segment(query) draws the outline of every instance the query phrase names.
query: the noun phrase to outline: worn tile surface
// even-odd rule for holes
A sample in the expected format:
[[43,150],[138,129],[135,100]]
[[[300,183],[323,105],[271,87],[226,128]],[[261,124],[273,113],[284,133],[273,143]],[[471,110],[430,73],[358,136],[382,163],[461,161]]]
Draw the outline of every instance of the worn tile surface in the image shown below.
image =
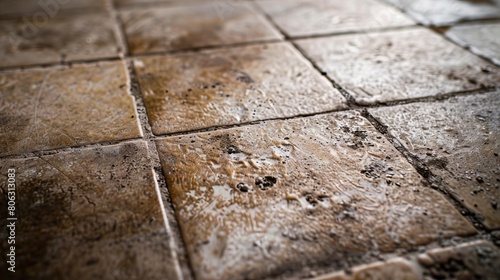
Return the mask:
[[345,107],[344,99],[338,91],[323,77],[288,43],[275,43],[277,44],[259,45],[207,51],[203,52],[156,57],[146,57],[133,60],[136,70],[153,132],[159,134],[198,129],[218,125],[225,125],[264,119],[326,111]]
[[420,28],[415,29],[355,35],[345,35],[326,38],[299,40],[298,44],[306,53],[322,69],[327,72],[328,76],[350,92],[358,103],[365,104],[407,99],[496,86],[500,86],[500,72],[497,67],[486,62],[442,38],[431,31]]
[[249,5],[243,4],[220,10],[214,4],[201,4],[184,7],[177,7],[153,8],[138,10],[125,11],[121,13],[130,52],[136,54],[154,52],[180,50],[203,47],[276,39],[280,38],[279,33],[258,13]]
[[26,18],[32,22],[38,19],[40,19],[45,15],[49,17],[53,17],[63,11],[71,9],[82,9],[87,8],[100,9],[104,9],[106,5],[106,0],[2,0],[0,3],[0,17],[12,14],[23,14],[29,16]]
[[119,62],[92,65],[74,66],[70,68],[61,67],[17,72],[7,72],[0,74],[0,155],[12,154],[114,140],[128,139],[142,136],[137,119],[133,97],[128,93],[126,71],[124,64]]
[[113,18],[104,12],[88,14],[59,15],[37,24],[22,18],[16,19],[0,20],[0,67],[24,66],[29,65],[56,63],[64,61],[92,60],[105,58],[118,57],[119,51]]
[[432,172],[441,177],[446,185],[454,191],[468,208],[484,217],[484,224],[489,228],[500,228],[500,118],[500,92],[482,95],[454,98],[444,102],[432,103],[419,103],[388,108],[373,109],[369,110],[375,117],[388,127],[390,132],[411,152],[426,162]]
[[[169,243],[170,235],[167,231],[158,196],[145,142],[130,143],[33,158],[13,160],[5,160],[0,163],[0,184],[2,205],[7,205],[7,169],[14,168],[16,176],[16,241],[17,271],[4,279],[177,279],[176,266]],[[2,252],[6,252],[7,230],[0,231]],[[7,211],[0,211],[0,221],[2,228],[6,227]],[[1,261],[2,275],[6,272],[6,263]]]
[[487,241],[478,241],[449,248],[431,250],[420,257],[431,260],[424,263],[428,270],[427,275],[433,279],[485,279],[489,280],[500,279],[500,250],[491,243]]
[[322,263],[341,263],[345,257],[372,251],[391,251],[397,248],[423,244],[447,236],[470,234],[476,232],[441,195],[422,184],[422,179],[402,155],[363,118],[353,111],[285,121],[268,122],[263,124],[213,132],[175,137],[156,141],[171,196],[197,279],[221,279],[260,278],[287,270]]
[[456,26],[453,27],[446,32],[446,36],[462,46],[470,48],[471,51],[492,61],[498,65],[500,65],[500,23],[495,24],[479,24]]
[[402,13],[391,7],[372,0],[353,0],[349,1],[335,0],[312,1],[300,0],[280,1],[282,0],[267,1],[263,0],[257,2],[262,8],[285,33],[292,37],[340,32],[346,32],[389,27],[412,25],[413,21],[408,18]]
[[469,20],[496,18],[500,18],[500,13],[499,2],[496,0],[383,0],[401,8],[412,17],[423,24],[436,26],[451,25],[457,22]]

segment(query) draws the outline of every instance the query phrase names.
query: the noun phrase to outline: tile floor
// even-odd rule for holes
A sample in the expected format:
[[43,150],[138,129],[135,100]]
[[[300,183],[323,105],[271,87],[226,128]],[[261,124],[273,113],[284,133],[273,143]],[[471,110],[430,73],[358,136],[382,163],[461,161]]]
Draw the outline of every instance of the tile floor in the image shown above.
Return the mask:
[[102,0],[96,1],[68,0],[0,1],[0,199],[1,279],[427,279],[500,279],[500,128],[499,7],[495,1],[295,0]]

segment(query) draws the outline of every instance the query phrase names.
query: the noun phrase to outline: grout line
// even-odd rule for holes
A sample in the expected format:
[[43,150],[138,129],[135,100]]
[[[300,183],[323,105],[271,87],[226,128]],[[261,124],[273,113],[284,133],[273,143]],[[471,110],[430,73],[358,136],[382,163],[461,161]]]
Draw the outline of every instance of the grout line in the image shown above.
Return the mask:
[[128,47],[126,37],[126,33],[125,33],[123,25],[119,17],[119,15],[114,5],[114,1],[112,0],[107,0],[108,4],[109,4],[111,17],[114,19],[114,27],[117,38],[117,43],[119,47],[119,56],[120,58],[124,58],[128,53]]
[[432,173],[424,162],[415,155],[409,152],[399,140],[389,132],[389,128],[371,114],[366,109],[362,111],[362,116],[366,118],[381,134],[385,136],[388,141],[400,152],[417,171],[429,184],[431,188],[435,189],[443,195],[454,207],[457,211],[471,223],[480,234],[487,234],[488,230],[483,225],[475,212],[471,211],[462,204],[457,194],[448,187],[445,184],[440,177]]

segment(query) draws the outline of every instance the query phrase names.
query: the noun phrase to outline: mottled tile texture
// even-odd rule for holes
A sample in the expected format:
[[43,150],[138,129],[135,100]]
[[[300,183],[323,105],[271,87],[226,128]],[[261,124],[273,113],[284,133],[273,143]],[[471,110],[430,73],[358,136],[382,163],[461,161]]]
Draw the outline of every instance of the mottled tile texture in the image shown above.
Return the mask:
[[[0,163],[0,188],[4,194],[7,190],[7,168],[16,168],[17,195],[16,200],[17,209],[16,238],[17,271],[5,279],[177,279],[176,262],[172,257],[172,252],[162,210],[160,205],[148,152],[144,142],[134,142],[125,144],[18,160],[5,160]],[[7,230],[0,231],[2,252],[6,252]],[[6,227],[6,211],[0,211],[0,226]],[[7,205],[6,196],[1,195],[2,205]],[[6,273],[6,265],[2,261],[2,274]]]
[[264,124],[220,131],[176,137],[157,141],[164,171],[194,271],[198,279],[227,279],[260,278],[282,272],[291,268],[324,262],[341,262],[348,256],[373,250],[385,252],[398,248],[427,243],[441,237],[471,234],[475,231],[441,195],[422,184],[422,179],[403,157],[368,122],[356,113],[347,112],[286,121],[270,122]]
[[388,108],[372,109],[368,110],[383,124],[388,126],[389,132],[395,136],[411,153],[415,154],[427,164],[431,172],[439,176],[458,198],[472,211],[478,213],[486,226],[491,229],[500,229],[500,111],[500,92],[488,94],[454,98],[443,102],[431,103],[419,103]]
[[431,31],[420,28],[415,29],[365,34],[334,36],[334,37],[300,40],[298,44],[315,63],[331,78],[350,92],[358,103],[368,104],[437,95],[453,92],[500,86],[500,71],[494,66],[444,39]]
[[120,62],[73,66],[69,68],[65,67],[0,73],[0,155],[4,155],[66,147],[99,142],[134,138],[142,136],[137,119],[133,97],[127,91],[127,79],[125,65]]
[[235,124],[251,121],[319,112],[345,107],[345,101],[341,94],[331,86],[330,82],[315,71],[307,61],[288,43],[273,44],[242,47],[168,56],[139,58],[134,61],[147,111],[154,133],[161,134],[205,128],[213,126]]
[[88,9],[103,10],[106,6],[106,0],[2,0],[0,3],[0,18],[8,16],[12,17],[15,15],[27,15],[28,20],[42,18],[44,13],[47,17],[52,17],[62,12],[67,12],[67,10],[75,10]]

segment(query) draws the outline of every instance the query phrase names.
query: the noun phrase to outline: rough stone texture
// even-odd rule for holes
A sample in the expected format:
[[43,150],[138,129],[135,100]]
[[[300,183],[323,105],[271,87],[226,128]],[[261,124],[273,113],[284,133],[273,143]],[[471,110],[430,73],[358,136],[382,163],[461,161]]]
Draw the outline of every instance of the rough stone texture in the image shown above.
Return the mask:
[[497,67],[486,62],[444,39],[431,31],[421,28],[416,29],[355,35],[345,35],[332,37],[301,40],[296,41],[311,59],[335,81],[350,92],[358,103],[366,104],[430,96],[459,91],[470,90],[500,85],[500,72]]
[[262,8],[287,35],[292,37],[354,31],[387,27],[405,26],[414,24],[413,21],[395,9],[387,5],[382,4],[374,0],[352,0],[348,1],[338,0],[325,0],[319,1],[297,0],[290,0],[286,1],[276,0],[274,1],[259,1],[257,2]]
[[[145,142],[130,143],[27,159],[5,160],[0,163],[0,187],[3,194],[0,198],[2,205],[7,205],[7,169],[12,168],[16,169],[16,242],[16,273],[9,273],[9,279],[177,279],[176,266],[169,243],[170,237],[165,222]],[[7,272],[5,259],[7,230],[0,231],[2,255],[1,275]],[[5,230],[7,221],[7,211],[0,211],[0,225]]]
[[500,250],[491,243],[487,241],[478,241],[444,249],[437,249],[431,250],[423,256],[432,260],[424,264],[428,269],[427,275],[435,279],[480,279],[491,280],[500,279]]
[[197,279],[226,279],[259,278],[320,263],[341,264],[347,257],[374,251],[386,252],[401,248],[422,244],[444,237],[473,234],[475,230],[439,193],[422,184],[422,179],[401,154],[364,119],[354,111],[292,120],[268,122],[260,125],[175,137],[156,141],[170,193]]
[[253,1],[251,0],[114,0],[115,5],[120,8],[124,7],[129,8],[130,6],[147,5],[163,5],[167,4],[178,5],[176,6],[195,3],[207,3],[211,4],[218,9],[229,9],[235,5],[238,5],[240,1],[244,2],[245,1]]
[[315,71],[311,65],[288,43],[273,43],[273,44],[250,46],[158,57],[146,57],[133,60],[136,70],[153,132],[159,134],[193,130],[218,125],[227,125],[270,118],[283,117],[319,112],[346,107],[344,99],[339,92],[332,87],[330,82]]
[[497,0],[383,0],[393,4],[402,9],[413,18],[425,25],[431,25],[438,26],[451,25],[457,22],[469,20],[473,20],[495,18],[500,18],[500,2]]
[[444,102],[412,104],[388,108],[370,109],[369,112],[382,123],[388,126],[389,132],[393,135],[412,153],[416,155],[428,165],[431,172],[441,177],[446,185],[462,200],[466,207],[484,217],[484,223],[489,229],[500,228],[500,124],[500,92],[481,95],[453,98]]
[[3,72],[0,76],[0,155],[5,155],[79,145],[105,141],[127,139],[141,137],[142,133],[138,124],[133,97],[128,93],[126,71],[124,64],[120,62],[74,66],[70,68],[62,67],[13,72]]
[[27,22],[23,19],[0,20],[0,67],[24,66],[29,65],[56,63],[63,61],[74,61],[118,57],[119,51],[113,18],[105,13],[100,12],[91,14],[59,15],[35,25],[32,20]]
[[280,39],[281,35],[258,13],[249,5],[244,4],[218,9],[216,5],[210,4],[204,4],[184,7],[158,7],[139,10],[122,11],[121,16],[125,30],[130,53],[135,54],[153,52],[170,51],[212,46],[276,39]]
[[500,66],[500,23],[496,24],[479,24],[456,26],[453,27],[446,32],[446,36],[462,46],[467,47],[473,52],[490,60]]
[[359,266],[352,269],[352,273],[349,275],[343,272],[331,274],[315,278],[313,280],[365,280],[369,279],[374,280],[400,279],[409,280],[418,280],[422,279],[421,275],[417,271],[412,263],[400,258],[392,259],[386,262],[380,262],[372,264]]
[[12,14],[23,14],[28,16],[28,19],[42,17],[42,14],[52,17],[64,10],[79,10],[87,8],[104,9],[106,5],[106,0],[2,0],[0,3],[0,17]]

